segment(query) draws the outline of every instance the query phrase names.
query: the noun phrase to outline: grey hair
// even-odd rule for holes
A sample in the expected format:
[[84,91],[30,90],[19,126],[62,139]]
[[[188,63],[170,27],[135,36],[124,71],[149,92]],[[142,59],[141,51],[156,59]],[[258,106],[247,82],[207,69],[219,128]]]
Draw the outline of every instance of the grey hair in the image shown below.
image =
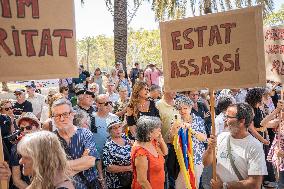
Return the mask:
[[71,112],[74,112],[74,110],[70,101],[64,98],[60,98],[62,99],[59,99],[53,102],[51,109],[52,113],[53,112],[55,107],[62,105],[68,105],[70,109]]
[[81,111],[77,111],[75,115],[74,114],[73,125],[74,125],[78,127],[81,127],[82,125],[82,120],[83,122],[86,118],[87,119],[89,126],[91,122],[90,117],[87,113],[82,110]]
[[188,97],[184,95],[182,95],[176,99],[175,102],[175,108],[178,110],[180,110],[182,105],[193,106],[193,101]]
[[160,118],[152,116],[142,116],[137,120],[136,127],[137,125],[136,132],[136,137],[137,141],[142,142],[149,142],[150,140],[150,134],[154,129],[162,127],[161,126],[161,122]]

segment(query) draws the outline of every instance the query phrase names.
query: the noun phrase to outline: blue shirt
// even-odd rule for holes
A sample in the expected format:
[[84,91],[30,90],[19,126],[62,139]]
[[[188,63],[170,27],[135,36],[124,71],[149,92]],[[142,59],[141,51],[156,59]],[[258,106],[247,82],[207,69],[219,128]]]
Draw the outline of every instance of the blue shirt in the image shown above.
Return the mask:
[[97,116],[97,112],[94,112],[93,114],[95,118],[95,123],[97,132],[95,132],[93,133],[95,137],[95,141],[97,145],[97,149],[100,156],[102,156],[102,150],[106,141],[109,136],[109,134],[107,130],[107,126],[106,119],[111,116],[115,116],[118,117],[115,114],[109,113],[109,115],[105,117],[101,117]]
[[[100,159],[97,151],[95,142],[95,138],[91,131],[85,128],[77,128],[77,130],[73,136],[71,137],[70,142],[68,145],[65,140],[58,135],[60,141],[68,157],[68,159],[73,160],[80,158],[81,158],[85,149],[89,149],[90,150],[89,155],[95,157],[96,157],[96,161]],[[95,179],[97,176],[97,171],[95,167],[93,167],[89,169],[81,172],[77,174],[73,177],[75,186],[76,189],[87,189],[87,187],[85,183],[85,180],[91,181]],[[81,178],[84,177],[83,179]]]

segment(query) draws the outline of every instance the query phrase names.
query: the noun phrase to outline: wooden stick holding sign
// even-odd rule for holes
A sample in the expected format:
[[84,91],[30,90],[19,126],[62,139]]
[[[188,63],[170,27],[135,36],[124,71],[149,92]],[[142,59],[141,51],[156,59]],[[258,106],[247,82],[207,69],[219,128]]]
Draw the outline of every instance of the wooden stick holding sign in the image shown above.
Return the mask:
[[[282,120],[281,121],[278,127],[277,136],[277,147],[279,151],[281,148],[280,142],[281,136],[280,131],[281,133],[281,126],[283,126],[284,112],[282,109],[280,112],[280,116],[278,117]],[[277,177],[279,181],[280,171],[280,166],[282,159],[281,157],[278,157],[277,162]],[[281,96],[280,97],[281,101],[283,101],[283,92],[284,94],[283,86],[284,86],[282,83],[281,94],[280,92]]]
[[[4,155],[3,146],[2,139],[1,128],[0,131],[0,162],[4,162]],[[1,185],[0,183],[1,188],[0,189],[8,189],[8,181],[6,180],[0,180]]]
[[[215,121],[215,95],[215,91],[210,89],[209,91],[210,95],[210,108],[212,124],[211,129],[211,134],[214,135],[216,134]],[[213,179],[215,179],[215,181],[217,177],[216,176],[216,152],[215,154],[216,149],[214,147],[213,152],[213,160],[212,165],[213,175]]]

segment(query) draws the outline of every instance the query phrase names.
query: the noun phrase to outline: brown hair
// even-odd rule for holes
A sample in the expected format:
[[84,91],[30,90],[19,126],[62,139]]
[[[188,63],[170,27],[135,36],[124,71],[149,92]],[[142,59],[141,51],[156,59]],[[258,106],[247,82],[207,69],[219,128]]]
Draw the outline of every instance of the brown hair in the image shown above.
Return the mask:
[[133,109],[133,113],[135,117],[137,117],[138,111],[137,104],[138,106],[139,100],[139,93],[144,87],[148,86],[146,82],[144,81],[137,81],[134,86],[133,89],[130,99],[129,107]]

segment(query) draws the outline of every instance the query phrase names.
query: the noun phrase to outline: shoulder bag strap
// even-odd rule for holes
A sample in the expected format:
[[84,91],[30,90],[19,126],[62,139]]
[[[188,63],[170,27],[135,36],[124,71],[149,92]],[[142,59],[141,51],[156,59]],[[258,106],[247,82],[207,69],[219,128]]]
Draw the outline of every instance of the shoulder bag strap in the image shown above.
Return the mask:
[[230,162],[230,163],[233,169],[239,180],[244,180],[244,179],[240,173],[235,165],[233,160],[232,157],[231,148],[230,141],[230,137],[229,135],[227,142],[228,158],[229,156]]

